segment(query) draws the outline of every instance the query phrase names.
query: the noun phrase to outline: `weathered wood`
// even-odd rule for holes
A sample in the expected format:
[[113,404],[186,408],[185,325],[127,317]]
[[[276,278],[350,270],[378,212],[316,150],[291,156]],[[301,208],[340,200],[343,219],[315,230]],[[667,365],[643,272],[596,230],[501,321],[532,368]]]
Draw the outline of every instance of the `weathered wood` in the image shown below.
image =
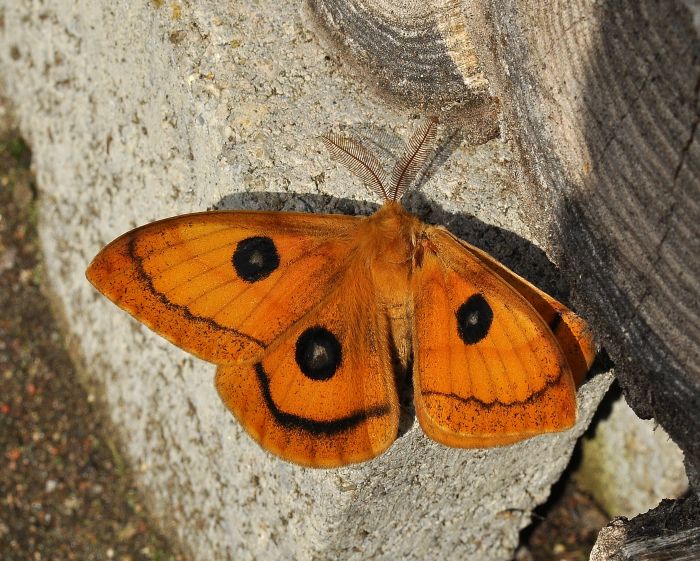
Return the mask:
[[474,144],[483,143],[499,135],[498,100],[492,97],[489,85],[475,52],[472,31],[469,27],[464,4],[458,0],[434,3],[420,0],[389,1],[337,0],[308,0],[308,5],[321,36],[334,46],[329,52],[334,52],[339,65],[351,68],[358,79],[372,86],[375,92],[386,94],[392,100],[410,108],[417,108],[424,113],[440,115],[443,120],[459,120],[466,140]]
[[591,561],[697,561],[700,557],[700,502],[696,494],[681,500],[674,501],[668,500],[664,501],[655,509],[629,520],[622,518],[615,519],[601,531],[591,555]]
[[[403,2],[385,0],[372,9],[359,0],[309,0],[312,7],[335,40],[365,70],[357,75],[377,82],[392,94],[403,91],[403,102],[423,111],[442,103],[458,109],[495,99],[499,100],[501,135],[521,157],[512,163],[526,211],[524,217],[572,283],[576,308],[584,313],[613,359],[628,401],[639,417],[657,419],[685,452],[690,479],[697,488],[700,459],[700,339],[700,144],[698,136],[700,85],[700,43],[689,7],[680,0],[644,0],[640,2],[563,2],[506,0]],[[539,221],[544,207],[555,217],[546,224]],[[458,95],[468,96],[470,104],[453,104]]]

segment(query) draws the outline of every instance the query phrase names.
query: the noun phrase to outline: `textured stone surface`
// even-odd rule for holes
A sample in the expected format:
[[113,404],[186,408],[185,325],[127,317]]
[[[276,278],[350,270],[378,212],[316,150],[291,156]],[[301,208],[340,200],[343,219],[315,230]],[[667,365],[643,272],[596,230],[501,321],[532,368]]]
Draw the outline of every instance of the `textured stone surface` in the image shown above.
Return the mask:
[[[579,424],[567,433],[543,436],[503,449],[465,451],[445,448],[426,439],[415,425],[384,455],[366,465],[318,472],[289,465],[267,455],[251,442],[221,404],[212,386],[213,368],[172,347],[99,296],[84,279],[84,268],[102,245],[130,228],[157,218],[215,207],[368,212],[367,192],[328,160],[315,136],[331,127],[344,127],[393,150],[415,125],[405,114],[394,111],[339,73],[306,26],[299,3],[201,1],[194,3],[60,0],[44,3],[14,0],[1,7],[0,72],[32,148],[41,197],[41,234],[50,280],[64,308],[73,338],[87,365],[87,383],[100,387],[114,425],[155,513],[197,559],[422,559],[468,558],[473,561],[508,559],[532,508],[546,498],[612,377],[608,373],[596,377],[580,390]],[[498,140],[471,149],[450,141],[445,131],[441,153],[420,192],[408,199],[425,220],[443,222],[550,291],[560,288],[553,268],[519,215],[509,146]],[[542,209],[541,223],[552,218]]]

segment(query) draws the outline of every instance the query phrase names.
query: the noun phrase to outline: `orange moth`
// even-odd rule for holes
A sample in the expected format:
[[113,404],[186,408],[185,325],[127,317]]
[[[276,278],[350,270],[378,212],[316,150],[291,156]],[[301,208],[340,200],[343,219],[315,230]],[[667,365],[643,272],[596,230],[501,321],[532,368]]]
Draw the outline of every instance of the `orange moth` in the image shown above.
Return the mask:
[[590,331],[581,318],[482,251],[460,240],[443,228],[424,224],[398,203],[423,166],[437,136],[435,119],[418,127],[390,174],[386,174],[377,158],[358,142],[332,133],[323,138],[332,155],[384,199],[384,205],[371,217],[280,212],[219,211],[178,216],[145,225],[121,236],[98,253],[86,272],[91,283],[116,304],[178,346],[218,366],[215,383],[222,400],[246,430],[264,449],[292,462],[312,467],[334,467],[367,460],[385,451],[397,437],[400,412],[397,386],[412,374],[416,417],[427,436],[448,446],[472,448],[507,445],[538,434],[567,429],[576,421],[576,389],[593,361],[594,347]]

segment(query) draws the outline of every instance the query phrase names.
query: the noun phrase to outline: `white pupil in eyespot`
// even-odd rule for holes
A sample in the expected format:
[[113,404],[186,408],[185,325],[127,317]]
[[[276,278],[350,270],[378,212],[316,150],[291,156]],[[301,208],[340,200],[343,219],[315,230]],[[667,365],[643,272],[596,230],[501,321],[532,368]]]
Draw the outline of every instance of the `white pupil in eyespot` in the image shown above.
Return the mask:
[[264,263],[264,261],[263,256],[261,252],[256,250],[251,253],[249,259],[249,263],[258,267],[262,267]]

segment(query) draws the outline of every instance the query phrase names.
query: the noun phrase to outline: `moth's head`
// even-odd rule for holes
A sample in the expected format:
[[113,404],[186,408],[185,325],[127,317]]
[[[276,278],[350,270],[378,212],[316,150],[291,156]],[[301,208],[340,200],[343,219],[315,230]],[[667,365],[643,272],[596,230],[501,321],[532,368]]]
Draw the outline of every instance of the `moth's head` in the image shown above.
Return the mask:
[[403,152],[394,165],[391,174],[387,174],[377,157],[359,142],[355,140],[336,133],[327,133],[321,137],[333,159],[343,164],[351,172],[358,177],[374,192],[381,197],[384,203],[397,203],[413,183],[426,162],[428,154],[432,151],[435,142],[438,120],[434,117],[420,125],[406,144]]

